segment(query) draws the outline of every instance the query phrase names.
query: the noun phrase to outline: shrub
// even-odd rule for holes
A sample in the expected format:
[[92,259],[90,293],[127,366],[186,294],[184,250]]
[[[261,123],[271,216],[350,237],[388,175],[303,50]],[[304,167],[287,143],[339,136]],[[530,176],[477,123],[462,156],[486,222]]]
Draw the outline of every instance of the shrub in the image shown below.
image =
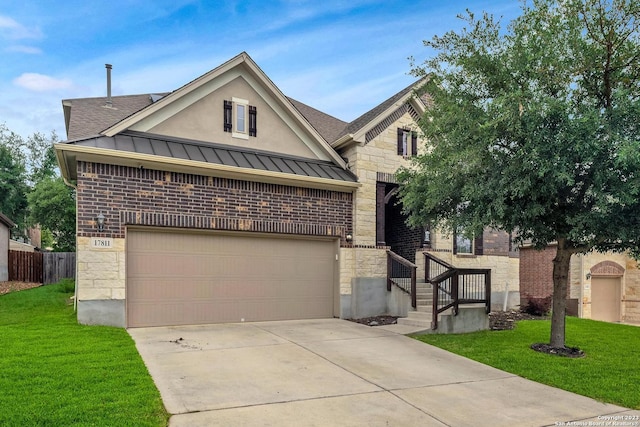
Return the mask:
[[544,316],[548,315],[551,309],[552,299],[551,295],[543,298],[526,295],[527,303],[520,309],[525,313],[536,316]]

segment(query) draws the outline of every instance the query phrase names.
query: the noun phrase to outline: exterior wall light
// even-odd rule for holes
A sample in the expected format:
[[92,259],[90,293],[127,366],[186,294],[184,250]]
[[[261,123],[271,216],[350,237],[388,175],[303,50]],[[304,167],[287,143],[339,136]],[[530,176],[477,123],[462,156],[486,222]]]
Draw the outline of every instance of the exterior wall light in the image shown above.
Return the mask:
[[348,233],[349,234],[346,234],[345,238],[348,243],[351,243],[353,241],[353,237],[352,234]]
[[104,231],[105,216],[101,213],[99,214],[98,214],[96,218],[98,229],[100,232]]

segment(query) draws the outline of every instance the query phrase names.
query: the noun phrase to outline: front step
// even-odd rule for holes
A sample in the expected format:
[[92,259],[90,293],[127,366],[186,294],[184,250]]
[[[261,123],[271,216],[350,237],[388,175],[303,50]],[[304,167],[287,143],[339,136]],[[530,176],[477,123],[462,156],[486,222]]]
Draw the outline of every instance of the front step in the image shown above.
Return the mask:
[[403,318],[398,318],[396,323],[403,325],[423,328],[426,329],[430,329],[432,320],[432,311],[430,306],[418,306],[416,311],[409,311],[407,317]]

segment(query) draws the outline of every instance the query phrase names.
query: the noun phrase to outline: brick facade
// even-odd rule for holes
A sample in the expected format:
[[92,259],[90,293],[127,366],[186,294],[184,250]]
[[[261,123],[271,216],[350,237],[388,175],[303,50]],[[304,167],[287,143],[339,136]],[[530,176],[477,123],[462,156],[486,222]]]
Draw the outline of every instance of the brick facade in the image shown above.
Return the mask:
[[[78,200],[77,224],[79,237],[96,236],[123,238],[126,225],[132,225],[262,232],[340,237],[344,244],[344,238],[352,229],[352,194],[342,192],[236,180],[181,173],[84,162],[78,162],[77,196]],[[105,231],[98,234],[95,219],[101,212],[105,217]]]
[[[556,246],[552,246],[539,250],[529,247],[520,248],[520,261],[519,278],[521,298],[524,300],[529,296],[537,298],[543,298],[553,294],[553,260],[556,255]],[[570,286],[567,291],[569,297]]]

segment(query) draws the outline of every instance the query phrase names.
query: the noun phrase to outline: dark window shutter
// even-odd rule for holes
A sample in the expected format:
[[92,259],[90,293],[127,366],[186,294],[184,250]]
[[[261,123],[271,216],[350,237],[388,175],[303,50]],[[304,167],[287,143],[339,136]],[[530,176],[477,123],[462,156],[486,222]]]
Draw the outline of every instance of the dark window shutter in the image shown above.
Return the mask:
[[474,255],[483,255],[483,237],[482,232],[480,236],[475,238],[474,241]]
[[249,135],[254,137],[257,136],[257,108],[254,106],[249,106]]
[[403,155],[403,137],[404,131],[402,128],[398,128],[397,131],[397,154],[399,155]]
[[417,155],[417,134],[413,132],[412,131],[411,138],[411,152],[413,156]]
[[224,115],[223,113],[224,121],[224,131],[227,132],[231,132],[232,130],[232,105],[233,105],[231,101],[224,100]]
[[453,232],[453,254],[457,254],[457,233],[455,232]]

